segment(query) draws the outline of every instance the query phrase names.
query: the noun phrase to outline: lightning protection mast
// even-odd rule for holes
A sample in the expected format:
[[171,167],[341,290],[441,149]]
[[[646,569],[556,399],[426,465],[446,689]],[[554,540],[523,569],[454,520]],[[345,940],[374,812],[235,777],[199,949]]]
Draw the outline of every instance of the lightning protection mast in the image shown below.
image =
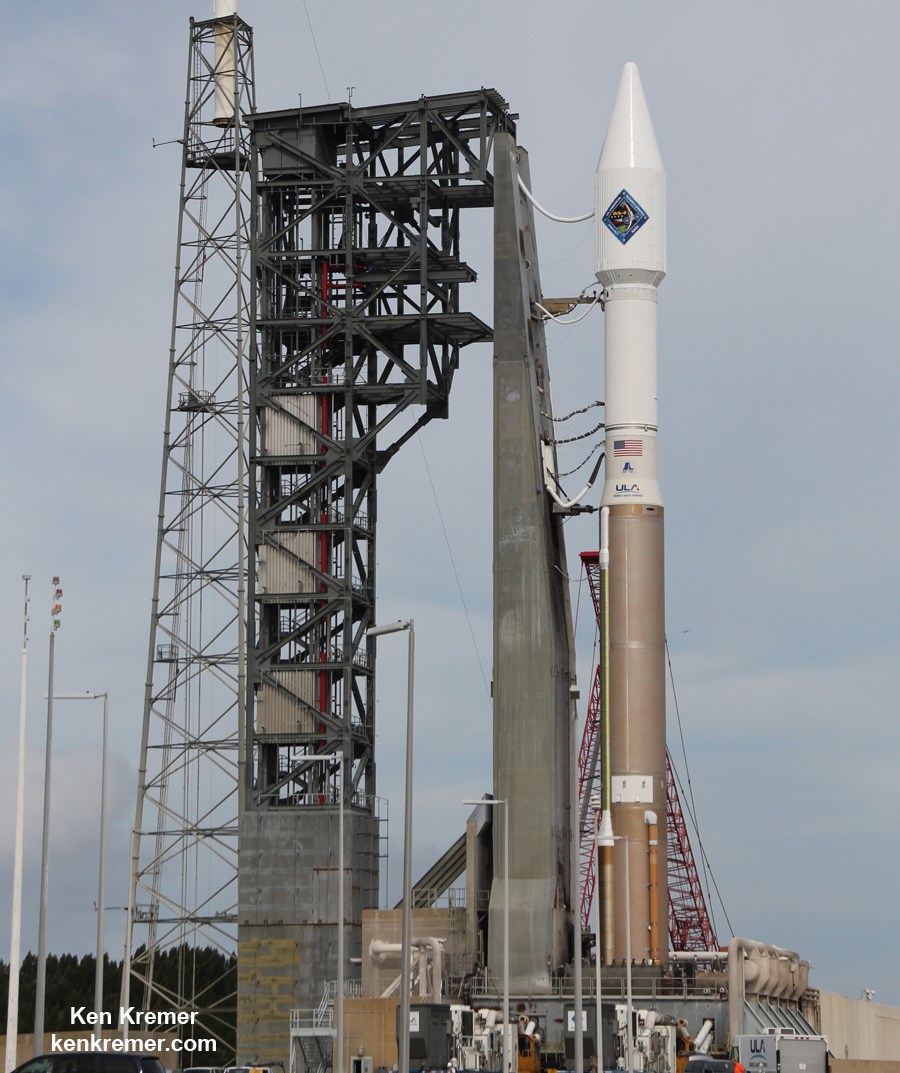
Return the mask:
[[[218,1037],[220,1055],[234,1047],[237,834],[244,702],[246,540],[245,536],[247,353],[250,319],[250,149],[246,118],[255,110],[252,29],[236,14],[236,2],[216,0],[213,19],[190,22],[176,267],[155,566],[136,811],[132,842],[123,1004],[146,1008],[198,1011],[196,1023],[183,1028],[197,1037]],[[194,983],[201,958],[208,963],[211,952],[219,952],[223,973],[219,983]]]

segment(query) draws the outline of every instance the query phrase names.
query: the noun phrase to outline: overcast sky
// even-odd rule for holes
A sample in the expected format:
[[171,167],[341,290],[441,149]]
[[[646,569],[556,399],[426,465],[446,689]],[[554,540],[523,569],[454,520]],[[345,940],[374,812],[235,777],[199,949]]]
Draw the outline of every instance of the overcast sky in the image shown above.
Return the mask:
[[[493,86],[511,103],[539,201],[563,216],[590,210],[596,161],[624,62],[638,62],[669,178],[669,274],[660,291],[660,456],[667,520],[667,627],[677,699],[704,844],[735,933],[797,950],[814,965],[812,985],[900,1005],[900,792],[898,495],[896,254],[899,247],[900,5],[890,2],[625,3],[458,0],[454,3],[242,0],[241,13],[255,31],[258,108],[267,110],[348,98],[360,106]],[[57,640],[56,689],[110,691],[114,731],[108,905],[124,906],[148,628],[177,215],[179,146],[153,144],[180,138],[190,15],[210,17],[213,0],[124,4],[110,0],[33,0],[7,10],[2,52],[3,248],[2,450],[6,507],[0,516],[0,810],[14,815],[23,572],[33,575],[28,718],[28,817],[23,950],[35,949],[50,577],[63,577],[63,625]],[[379,486],[379,620],[414,617],[417,631],[417,874],[463,830],[466,799],[490,789],[491,351],[484,345],[465,350],[447,422],[433,423],[388,466]],[[101,703],[56,705],[49,947],[56,952],[93,949]],[[598,312],[575,327],[548,329],[557,412],[566,412],[603,396],[602,318]],[[404,644],[390,637],[380,642],[379,793],[390,799],[392,843],[400,850]],[[539,221],[543,291],[549,296],[575,293],[593,280],[591,226]],[[470,223],[464,252],[481,275],[462,300],[490,320],[490,213]],[[13,831],[0,824],[0,957],[8,958]],[[596,548],[595,519],[567,522],[574,604],[579,600],[579,551]],[[591,680],[592,621],[584,591],[578,623],[582,696]],[[109,952],[121,957],[122,908],[109,910]],[[679,728],[669,696],[670,743],[680,762]],[[392,889],[401,872],[397,854],[389,864]],[[715,904],[720,942],[730,930]]]

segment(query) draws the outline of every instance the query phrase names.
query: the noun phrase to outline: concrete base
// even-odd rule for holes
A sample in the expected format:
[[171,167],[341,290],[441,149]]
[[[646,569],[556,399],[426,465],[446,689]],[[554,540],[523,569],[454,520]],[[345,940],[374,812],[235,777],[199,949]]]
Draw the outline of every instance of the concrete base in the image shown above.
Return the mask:
[[[240,819],[237,1032],[237,1063],[284,1061],[289,1049],[291,1009],[314,1010],[320,1005],[327,982],[337,980],[338,894],[338,810],[332,807],[264,810],[245,813]],[[359,979],[358,959],[361,955],[362,909],[377,906],[378,860],[377,820],[372,815],[348,809],[345,816],[344,904],[345,908],[344,979]]]

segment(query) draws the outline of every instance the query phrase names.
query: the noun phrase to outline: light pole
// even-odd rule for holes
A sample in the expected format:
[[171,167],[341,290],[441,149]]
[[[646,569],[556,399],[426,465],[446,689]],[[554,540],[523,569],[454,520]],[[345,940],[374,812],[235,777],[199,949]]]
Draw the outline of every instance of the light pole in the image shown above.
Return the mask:
[[20,961],[22,890],[23,872],[26,723],[27,671],[29,608],[28,584],[31,579],[31,575],[21,575],[24,582],[23,642],[21,656],[21,667],[16,818],[9,974],[5,1067],[5,1073],[10,1073],[16,1066],[18,1035],[18,1012]]
[[338,870],[339,878],[337,896],[338,933],[337,938],[337,973],[335,1003],[335,1060],[333,1064],[333,1073],[343,1073],[343,1041],[345,977],[344,960],[344,918],[345,914],[344,897],[344,779],[344,752],[335,752],[328,754],[316,754],[315,760],[325,762],[340,762],[339,800]]
[[408,664],[404,818],[402,931],[401,942],[401,1000],[400,1013],[401,1027],[399,1043],[399,1073],[409,1073],[410,1007],[411,916],[412,793],[414,688],[414,621],[411,619],[365,630],[365,636],[371,638],[406,630],[408,634]]
[[[606,824],[608,813],[604,812],[602,822],[596,836],[598,846],[611,847],[617,842],[623,842],[625,855],[625,921],[626,943],[626,1068],[629,1073],[633,1073],[633,1053],[634,1049],[633,1026],[632,954],[631,941],[631,914],[630,905],[631,899],[630,876],[630,851],[628,835],[615,836],[612,831],[611,820]],[[599,977],[599,959],[598,961],[598,979]],[[599,993],[598,995],[598,1012],[599,1010]]]
[[582,889],[580,877],[579,856],[581,836],[578,751],[578,724],[577,701],[580,695],[577,685],[573,681],[569,690],[571,720],[570,771],[570,814],[572,818],[570,845],[570,867],[571,881],[574,887],[571,902],[574,908],[573,919],[574,957],[573,962],[574,1014],[573,1018],[574,1036],[573,1054],[575,1073],[584,1073],[584,1022],[583,999],[582,930],[581,908],[582,900]]
[[103,700],[102,747],[100,801],[99,852],[98,877],[96,958],[95,977],[94,1010],[98,1014],[102,1013],[103,1005],[104,951],[105,879],[107,802],[108,740],[108,692],[54,693],[53,700]]
[[34,1032],[34,1057],[39,1057],[43,1050],[45,1010],[46,969],[46,940],[49,887],[49,840],[52,746],[53,700],[53,685],[55,658],[55,635],[61,624],[62,599],[62,589],[59,584],[59,577],[53,577],[54,588],[49,645],[44,787],[43,792],[43,810],[38,946],[36,973]]
[[595,967],[596,989],[596,1023],[595,1027],[596,1037],[595,1044],[597,1073],[603,1073],[602,996],[601,902],[600,893],[600,859],[602,800],[599,795],[592,795],[590,803],[595,815],[594,832],[594,860],[595,874],[594,897],[595,921]]
[[335,1073],[344,1073],[343,1035],[344,1031],[344,978],[345,974],[344,923],[345,912],[344,899],[344,802],[345,780],[344,755],[342,751],[339,758],[339,868],[338,905],[338,929],[337,946],[338,972],[336,1004],[336,1025],[337,1039]]
[[[483,799],[478,801],[470,800],[464,801],[463,804],[491,807],[503,806],[504,819],[503,860],[504,895],[503,931],[503,1073],[511,1073],[509,1039],[510,1014],[509,952],[509,925],[510,921],[509,902],[509,814],[508,799]],[[575,1026],[577,1031],[580,1026]]]

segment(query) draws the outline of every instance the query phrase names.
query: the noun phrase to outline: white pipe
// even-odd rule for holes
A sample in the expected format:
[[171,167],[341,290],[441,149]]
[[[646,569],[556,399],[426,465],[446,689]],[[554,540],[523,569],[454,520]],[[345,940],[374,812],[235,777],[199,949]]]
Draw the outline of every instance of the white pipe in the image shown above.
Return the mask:
[[601,569],[609,568],[609,507],[605,506],[601,508],[600,517],[600,546],[598,556],[598,564]]
[[589,213],[573,217],[567,217],[559,216],[550,212],[540,205],[528,189],[520,175],[518,181],[520,188],[530,203],[542,214],[546,217],[557,222],[568,223],[573,223],[582,222],[593,218],[595,214],[593,210]]
[[389,943],[378,939],[374,939],[370,941],[369,954],[373,961],[380,962],[392,961],[400,958],[402,951],[402,943]]
[[712,1040],[712,1032],[714,1025],[714,1021],[710,1019],[706,1019],[703,1024],[694,1041],[694,1046],[695,1050],[701,1053],[707,1053]]
[[542,443],[542,454],[544,469],[544,476],[545,488],[556,503],[565,508],[576,505],[592,487],[599,472],[600,466],[603,460],[603,454],[598,460],[584,488],[575,496],[569,500],[565,500],[557,494],[553,487],[554,479],[550,464],[553,460],[550,444]]
[[421,945],[417,944],[417,954],[419,978],[419,984],[418,991],[420,998],[425,998],[428,992],[427,969],[428,953],[427,948]]
[[[419,958],[420,970],[420,994],[425,977],[424,967],[429,951],[431,956],[432,976],[432,995],[437,1002],[442,992],[443,972],[443,947],[444,939],[433,937],[411,938],[410,946],[416,949]],[[369,956],[375,962],[381,964],[399,960],[402,964],[403,943],[393,943],[374,938],[369,945]]]
[[430,944],[432,968],[432,1000],[440,1003],[443,990],[443,940],[432,937],[421,941]]
[[586,310],[571,320],[564,320],[558,315],[552,313],[538,301],[534,303],[536,309],[545,314],[545,318],[561,324],[565,326],[575,325],[586,318],[600,300],[600,296],[596,295],[592,302],[588,304]]
[[218,19],[230,17],[237,14],[238,4],[238,0],[215,0],[214,5],[214,18]]

